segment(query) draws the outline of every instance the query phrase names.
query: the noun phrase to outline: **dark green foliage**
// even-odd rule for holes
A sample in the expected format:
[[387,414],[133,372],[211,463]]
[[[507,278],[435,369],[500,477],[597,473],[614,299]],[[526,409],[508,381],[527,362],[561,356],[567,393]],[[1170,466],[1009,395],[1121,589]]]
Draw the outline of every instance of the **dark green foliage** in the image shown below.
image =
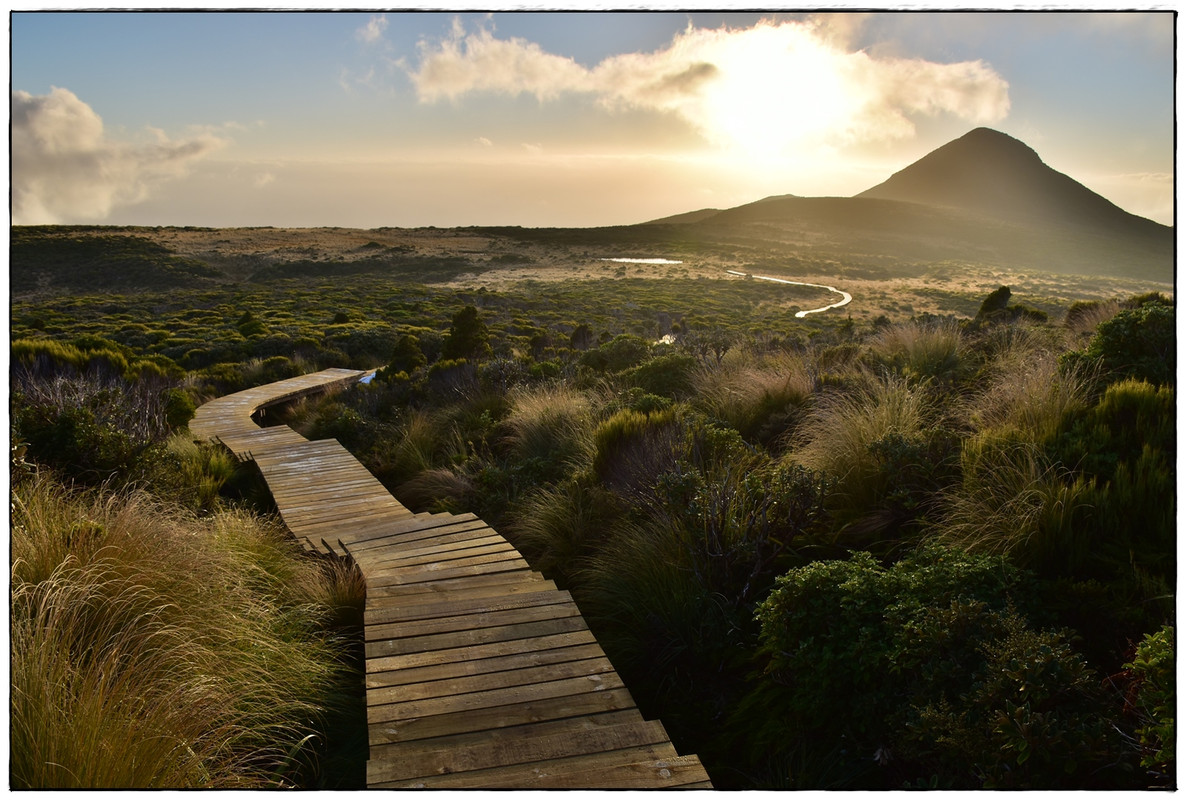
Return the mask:
[[1092,479],[1083,501],[1087,511],[1080,516],[1080,536],[1090,544],[1075,574],[1107,580],[1126,587],[1141,599],[1137,607],[1153,617],[1170,612],[1175,571],[1176,524],[1176,435],[1174,390],[1127,379],[1108,387],[1098,404],[1074,420],[1067,420],[1067,430],[1050,446],[1059,458]]
[[449,281],[463,274],[485,271],[480,262],[457,256],[406,255],[396,253],[375,255],[364,259],[349,261],[320,261],[302,260],[272,264],[255,270],[248,280],[258,283],[272,283],[290,279],[301,279],[303,283],[311,279],[339,278],[372,275],[418,281]]
[[594,337],[591,329],[587,324],[581,323],[572,332],[570,336],[570,346],[576,350],[587,350],[594,345]]
[[983,301],[977,314],[977,319],[987,318],[1004,311],[1008,304],[1012,292],[1008,286],[1002,286],[988,295]]
[[626,371],[623,377],[631,384],[651,394],[676,399],[686,398],[691,392],[691,382],[690,377],[698,362],[690,355],[678,353],[660,355]]
[[378,377],[382,380],[386,380],[391,375],[402,373],[410,375],[427,364],[427,359],[422,351],[418,337],[411,334],[402,334],[393,348],[391,359],[386,367],[378,372]]
[[1136,733],[1141,749],[1141,764],[1156,781],[1156,785],[1171,788],[1175,785],[1176,768],[1175,753],[1176,664],[1174,627],[1166,625],[1156,632],[1148,634],[1139,644],[1131,661],[1124,666],[1134,678],[1130,693],[1131,709],[1137,719]]
[[[1061,635],[1032,629],[1011,602],[1023,577],[1000,557],[978,556],[931,545],[886,568],[866,553],[854,553],[848,561],[819,561],[788,572],[758,610],[765,663],[764,676],[738,715],[765,707],[764,723],[751,740],[752,753],[766,759],[778,751],[801,750],[808,761],[845,763],[843,785],[873,787],[912,785],[935,774],[949,788],[1085,786],[1108,781],[1098,773],[1114,753],[1096,689],[1098,682]],[[813,775],[789,776],[792,784],[812,785]]]
[[492,352],[489,340],[489,332],[476,307],[471,305],[465,307],[453,316],[450,330],[443,347],[442,358],[451,360],[464,359],[474,360],[488,357]]
[[982,303],[974,321],[978,324],[1013,322],[1021,320],[1037,323],[1044,323],[1048,320],[1046,312],[1023,304],[1008,305],[1011,295],[1010,287],[1002,286],[988,295]]
[[619,334],[609,341],[602,344],[596,349],[585,352],[580,359],[581,364],[602,372],[618,373],[640,364],[650,353],[651,346],[647,340],[632,334]]
[[1149,301],[1137,307],[1123,309],[1110,319],[1100,324],[1094,337],[1079,358],[1098,363],[1110,380],[1128,377],[1161,385],[1173,382],[1176,372],[1176,337],[1174,308],[1170,305],[1155,301]]
[[176,402],[173,391],[146,383],[132,383],[91,373],[82,377],[59,377],[52,382],[19,375],[11,401],[13,440],[26,445],[28,460],[50,467],[65,477],[87,484],[96,485],[114,478],[125,482],[142,476],[159,454],[159,446],[167,434],[165,394]]
[[180,257],[160,244],[139,236],[109,235],[74,236],[58,234],[53,227],[16,226],[11,229],[10,274],[13,293],[17,295],[38,290],[110,290],[160,289],[201,286],[223,277],[221,271],[197,260]]

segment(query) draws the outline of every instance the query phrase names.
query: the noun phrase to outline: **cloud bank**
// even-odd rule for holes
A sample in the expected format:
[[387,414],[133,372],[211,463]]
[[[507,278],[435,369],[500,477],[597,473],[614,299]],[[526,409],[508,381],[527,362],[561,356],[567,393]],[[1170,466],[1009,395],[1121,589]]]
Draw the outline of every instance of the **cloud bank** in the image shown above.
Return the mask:
[[1003,120],[1009,109],[1008,84],[983,60],[945,64],[916,59],[877,57],[848,46],[849,35],[826,17],[802,22],[760,23],[748,29],[686,29],[661,51],[615,55],[590,68],[520,38],[498,39],[488,28],[467,33],[457,20],[449,37],[439,42],[420,42],[418,65],[405,67],[421,102],[454,101],[474,92],[533,95],[543,103],[568,93],[586,93],[607,109],[633,109],[670,113],[685,121],[712,144],[769,150],[809,142],[838,144],[907,138],[915,131],[911,115],[951,114],[977,125]]
[[120,143],[105,138],[101,117],[69,90],[54,87],[48,95],[35,96],[18,90],[11,93],[11,174],[13,223],[18,224],[45,224],[98,220],[107,217],[115,206],[140,202],[148,197],[154,184],[183,176],[193,162],[226,143],[223,139],[208,133],[182,140],[171,140],[161,131],[149,130],[156,141],[143,144]]

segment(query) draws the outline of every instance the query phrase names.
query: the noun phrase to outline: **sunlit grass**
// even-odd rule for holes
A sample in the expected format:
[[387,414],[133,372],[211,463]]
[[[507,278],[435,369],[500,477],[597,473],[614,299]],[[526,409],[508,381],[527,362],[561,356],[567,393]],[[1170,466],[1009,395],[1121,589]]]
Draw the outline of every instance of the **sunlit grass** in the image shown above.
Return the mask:
[[344,644],[327,631],[326,621],[342,615],[342,606],[362,603],[341,577],[302,556],[278,527],[243,511],[225,511],[203,520],[164,509],[145,495],[72,495],[43,478],[29,478],[14,489],[12,544],[12,785],[31,788],[217,788],[291,785],[312,764],[320,723],[341,699],[338,688],[345,674]]
[[748,436],[761,436],[764,426],[771,428],[767,433],[781,433],[788,410],[803,406],[811,396],[814,388],[814,379],[807,360],[800,354],[781,352],[760,356],[735,350],[729,352],[719,364],[705,364],[693,373],[694,405],[711,417],[719,420]]

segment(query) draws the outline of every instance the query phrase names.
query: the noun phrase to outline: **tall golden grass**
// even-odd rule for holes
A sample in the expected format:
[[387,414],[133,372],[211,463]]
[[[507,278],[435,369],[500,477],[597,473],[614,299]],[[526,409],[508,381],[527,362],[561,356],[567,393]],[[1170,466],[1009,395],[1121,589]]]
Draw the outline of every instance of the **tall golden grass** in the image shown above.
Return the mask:
[[204,519],[163,507],[146,494],[73,494],[44,477],[31,477],[14,486],[11,552],[12,618],[11,785],[18,788],[241,788],[291,785],[317,743],[319,721],[334,708],[336,689],[346,673],[345,645],[324,624],[346,604],[362,602],[341,577],[302,557],[277,525],[242,511],[223,511]]

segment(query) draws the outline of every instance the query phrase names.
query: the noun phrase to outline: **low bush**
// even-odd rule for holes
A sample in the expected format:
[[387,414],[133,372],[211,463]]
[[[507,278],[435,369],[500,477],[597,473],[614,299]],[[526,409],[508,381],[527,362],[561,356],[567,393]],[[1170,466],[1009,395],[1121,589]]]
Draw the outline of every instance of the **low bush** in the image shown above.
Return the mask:
[[[760,707],[762,723],[756,731],[741,730],[759,761],[789,750],[801,750],[803,762],[831,765],[839,786],[888,788],[925,783],[935,776],[945,788],[1016,788],[1107,785],[1119,748],[1104,717],[1097,680],[1060,634],[1032,629],[1014,603],[1025,599],[1023,576],[998,557],[973,555],[929,545],[897,563],[884,567],[868,554],[856,553],[847,561],[821,561],[788,571],[756,613],[761,625],[763,678],[739,710],[738,722]],[[819,775],[787,776],[791,785],[818,785]]]

